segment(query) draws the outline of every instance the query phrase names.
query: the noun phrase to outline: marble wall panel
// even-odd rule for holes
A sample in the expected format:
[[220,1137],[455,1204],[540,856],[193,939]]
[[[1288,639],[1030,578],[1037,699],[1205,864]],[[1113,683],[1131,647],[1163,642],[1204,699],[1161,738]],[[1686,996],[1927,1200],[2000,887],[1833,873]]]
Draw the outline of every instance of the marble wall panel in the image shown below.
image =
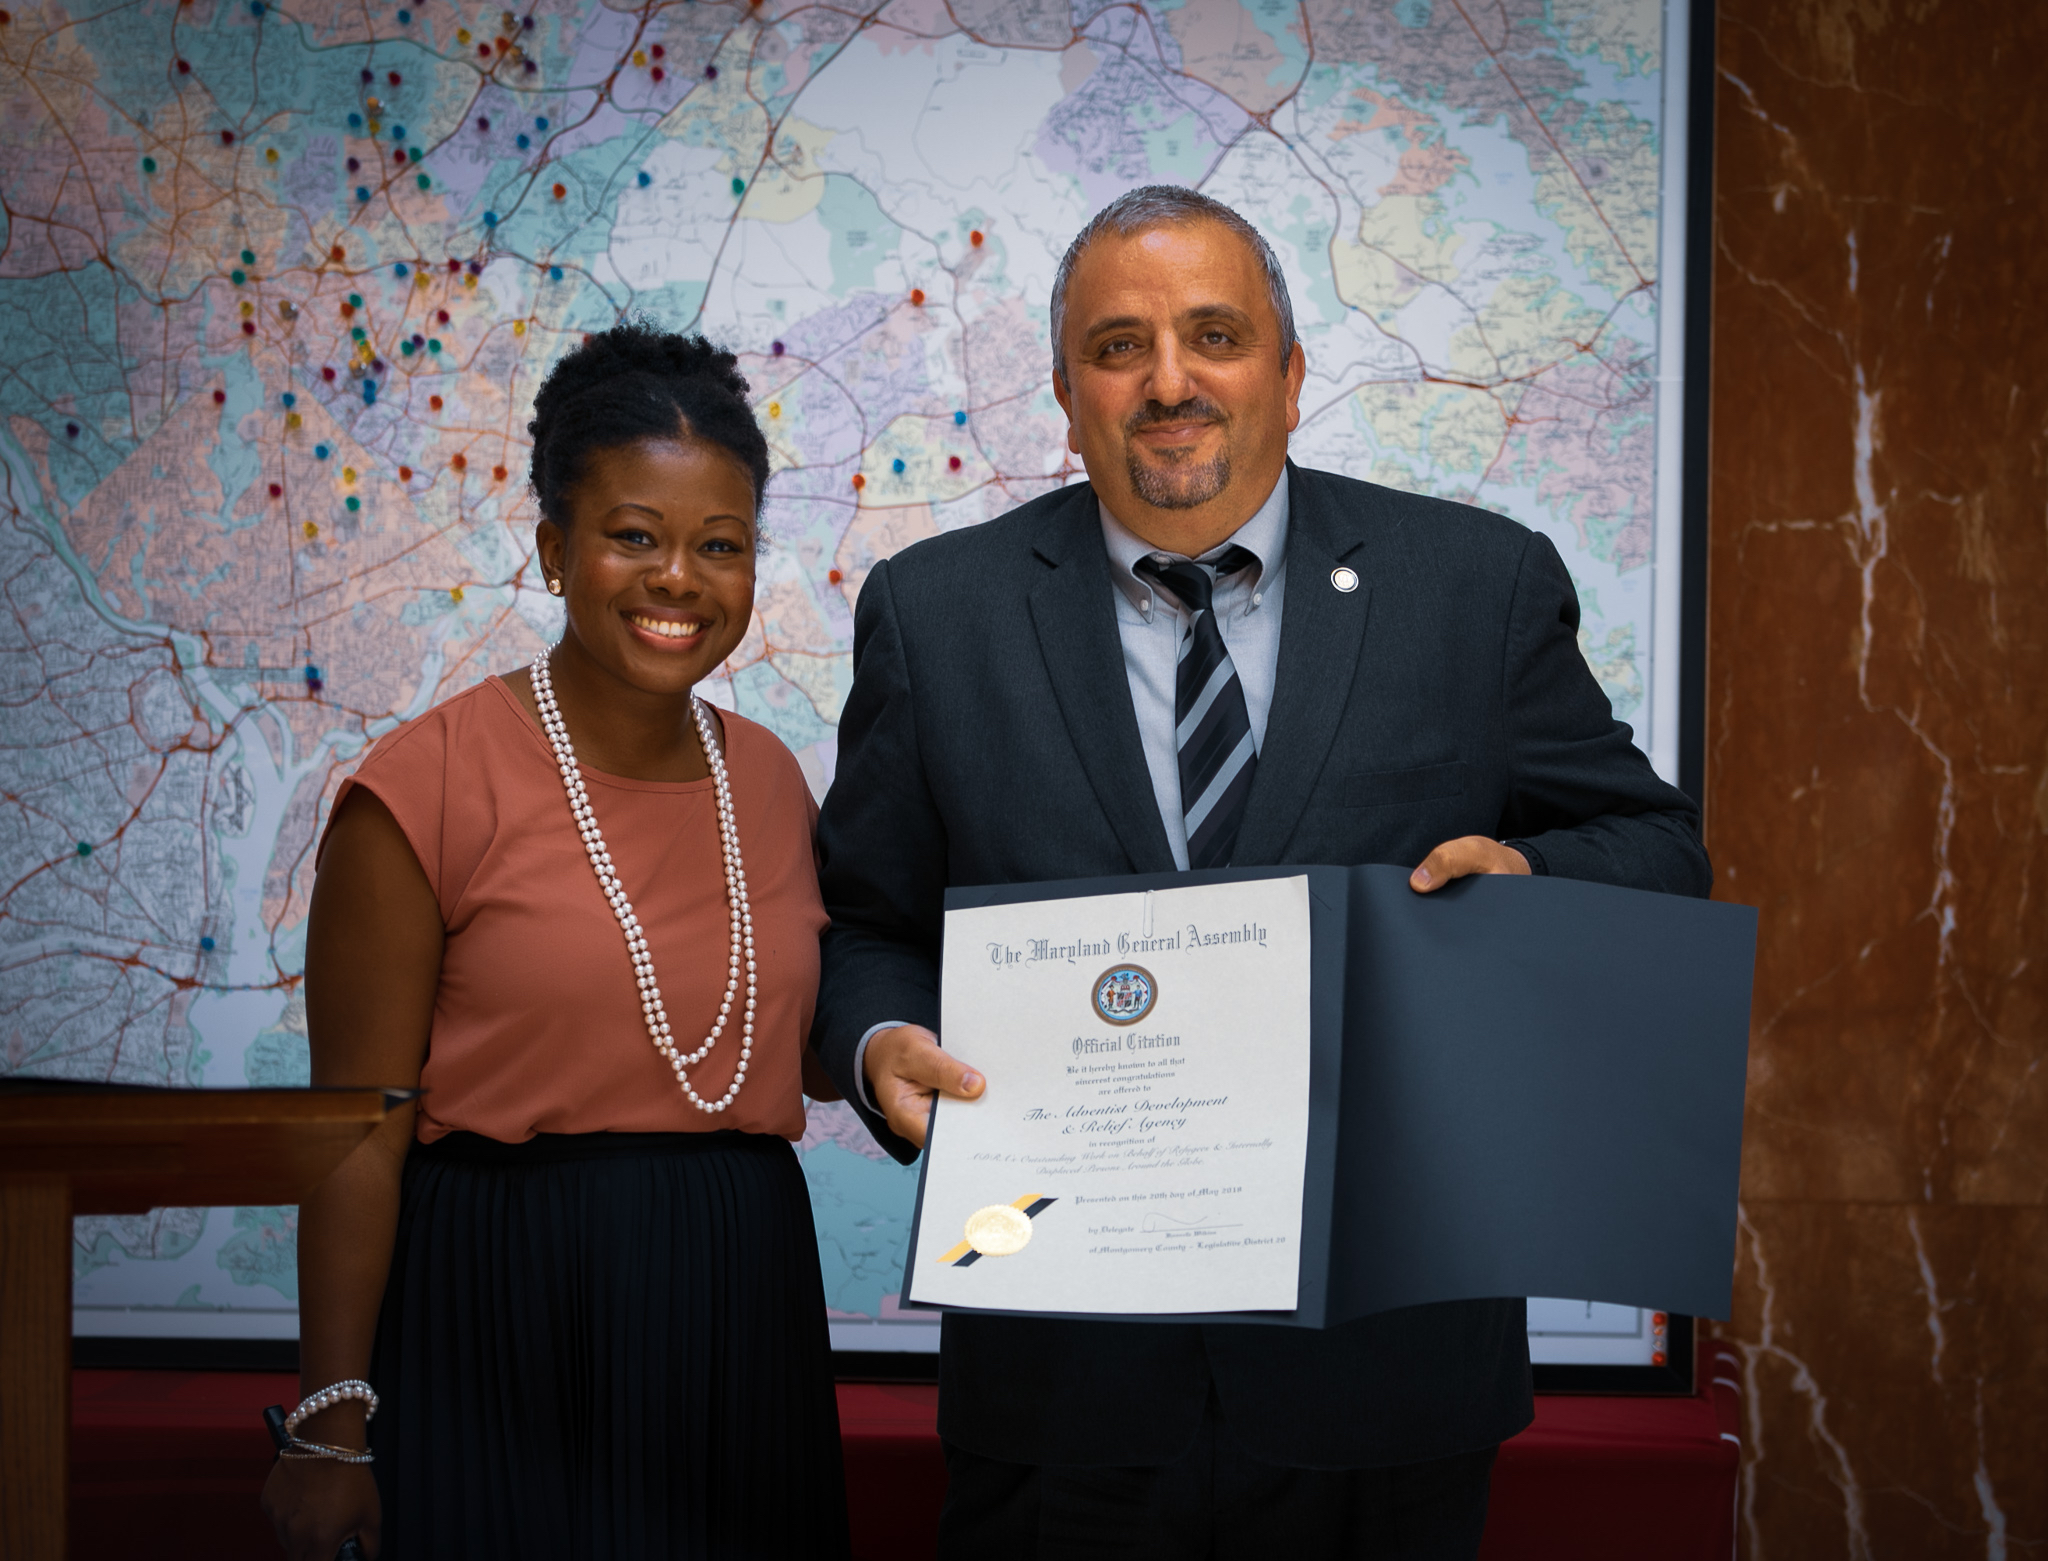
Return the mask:
[[1762,908],[1736,1317],[1721,1331],[1742,1349],[1749,1381],[1741,1533],[1750,1560],[2048,1556],[2048,656],[2048,7],[1925,0],[1722,0],[1717,53],[1707,812],[1720,895]]

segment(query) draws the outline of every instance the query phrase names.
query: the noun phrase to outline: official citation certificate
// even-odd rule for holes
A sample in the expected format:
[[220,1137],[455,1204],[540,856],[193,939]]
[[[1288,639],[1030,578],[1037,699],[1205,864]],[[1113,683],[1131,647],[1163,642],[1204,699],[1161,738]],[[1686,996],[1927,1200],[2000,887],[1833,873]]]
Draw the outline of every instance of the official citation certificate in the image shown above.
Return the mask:
[[1046,1313],[1159,1314],[1295,1309],[1297,1300],[1310,1086],[1311,907],[1307,878],[1292,877],[949,910],[942,963],[941,1044],[988,1081],[977,1101],[941,1100],[932,1123],[906,1294],[912,1303]]

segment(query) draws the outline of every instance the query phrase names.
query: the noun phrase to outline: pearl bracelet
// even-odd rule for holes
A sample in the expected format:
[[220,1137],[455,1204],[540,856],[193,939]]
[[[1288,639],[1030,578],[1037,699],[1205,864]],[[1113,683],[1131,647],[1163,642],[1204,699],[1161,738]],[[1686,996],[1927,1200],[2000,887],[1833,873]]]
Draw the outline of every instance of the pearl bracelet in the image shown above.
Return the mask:
[[295,1434],[299,1424],[309,1417],[346,1400],[357,1400],[366,1403],[365,1421],[374,1418],[379,1402],[378,1396],[368,1383],[360,1379],[346,1379],[305,1397],[285,1419],[285,1429],[288,1434]]

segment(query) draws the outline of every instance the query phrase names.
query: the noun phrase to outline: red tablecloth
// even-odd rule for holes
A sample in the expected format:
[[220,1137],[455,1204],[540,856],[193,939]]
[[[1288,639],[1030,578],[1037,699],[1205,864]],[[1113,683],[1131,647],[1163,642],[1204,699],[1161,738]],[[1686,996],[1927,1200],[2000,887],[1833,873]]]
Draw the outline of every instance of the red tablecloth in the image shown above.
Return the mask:
[[[1733,1552],[1737,1417],[1730,1359],[1710,1352],[1701,1361],[1702,1394],[1691,1398],[1541,1397],[1534,1426],[1505,1446],[1497,1466],[1483,1561],[1727,1561]],[[268,1561],[279,1553],[255,1501],[273,1457],[259,1415],[265,1404],[294,1402],[296,1382],[285,1375],[156,1371],[81,1371],[75,1374],[71,1518],[74,1561],[113,1561],[147,1553],[155,1561]],[[932,1554],[946,1472],[934,1428],[936,1388],[842,1383],[839,1393],[856,1557],[861,1561],[904,1561]]]

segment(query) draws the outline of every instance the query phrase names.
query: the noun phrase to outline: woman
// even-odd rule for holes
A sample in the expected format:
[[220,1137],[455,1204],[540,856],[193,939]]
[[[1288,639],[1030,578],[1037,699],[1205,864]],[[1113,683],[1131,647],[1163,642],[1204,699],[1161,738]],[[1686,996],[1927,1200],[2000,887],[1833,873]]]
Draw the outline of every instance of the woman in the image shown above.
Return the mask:
[[794,757],[765,729],[697,702],[691,690],[734,651],[751,620],[758,517],[769,461],[733,357],[705,344],[630,323],[591,338],[548,375],[530,425],[540,571],[568,611],[563,641],[527,670],[484,682],[382,738],[338,796],[323,844],[308,930],[307,1004],[315,1083],[421,1087],[300,1209],[302,1406],[264,1498],[290,1557],[329,1561],[348,1535],[389,1558],[834,1556],[847,1547],[829,1346],[808,1196],[795,1156],[823,916],[810,846],[815,810]]

